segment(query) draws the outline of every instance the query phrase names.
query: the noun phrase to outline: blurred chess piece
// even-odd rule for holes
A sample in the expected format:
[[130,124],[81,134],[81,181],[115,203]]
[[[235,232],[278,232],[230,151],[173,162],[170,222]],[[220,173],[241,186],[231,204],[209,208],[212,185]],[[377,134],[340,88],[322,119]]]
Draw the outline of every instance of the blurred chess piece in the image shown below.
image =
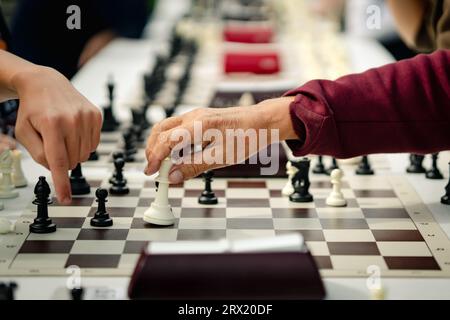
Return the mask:
[[18,193],[15,189],[12,179],[12,167],[13,161],[12,154],[11,150],[6,150],[0,154],[0,172],[2,175],[0,186],[0,198],[6,199],[18,197]]
[[14,184],[16,188],[26,187],[28,183],[23,173],[22,166],[21,167],[22,157],[22,153],[21,151],[16,149],[12,151],[13,164],[12,179]]
[[342,170],[338,169],[334,169],[330,174],[331,178],[331,182],[333,187],[332,191],[326,200],[326,204],[329,206],[336,207],[342,207],[347,205],[347,201],[345,199],[341,190],[342,186],[342,182],[341,182],[343,175],[343,174]]

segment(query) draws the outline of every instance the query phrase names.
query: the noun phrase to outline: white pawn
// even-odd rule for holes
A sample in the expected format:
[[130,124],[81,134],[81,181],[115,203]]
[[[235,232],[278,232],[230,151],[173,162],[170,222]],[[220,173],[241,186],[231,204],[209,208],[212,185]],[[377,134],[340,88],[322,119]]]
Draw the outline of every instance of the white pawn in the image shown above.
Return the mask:
[[247,92],[243,93],[238,102],[238,105],[241,106],[250,106],[255,104],[255,101],[252,94],[250,92]]
[[13,163],[12,167],[13,165],[12,179],[14,184],[16,188],[24,187],[28,184],[26,179],[23,173],[21,165],[22,156],[22,152],[19,150],[14,150],[12,151]]
[[9,220],[4,218],[0,218],[0,234],[6,234],[10,232],[14,231],[14,226]]
[[12,171],[12,155],[11,150],[6,150],[0,154],[0,173],[2,173],[2,177],[0,185],[0,198],[14,198],[18,196],[18,191],[14,190],[14,186],[11,175]]
[[162,163],[160,168],[158,177],[154,180],[158,182],[158,187],[155,198],[150,207],[144,213],[144,221],[152,224],[159,225],[167,226],[175,224],[175,217],[169,204],[168,199],[168,190],[169,182],[168,177],[169,173],[172,163],[170,158],[166,158]]
[[290,161],[289,160],[286,164],[286,172],[288,175],[288,180],[285,186],[282,190],[282,195],[286,196],[290,196],[294,191],[293,185],[292,184],[292,180],[298,169],[293,166],[292,165]]
[[329,206],[336,207],[342,207],[347,205],[347,201],[344,198],[343,194],[341,190],[341,182],[343,175],[343,173],[341,169],[335,169],[330,173],[331,178],[331,182],[333,186],[333,190],[332,191],[326,200],[326,204]]

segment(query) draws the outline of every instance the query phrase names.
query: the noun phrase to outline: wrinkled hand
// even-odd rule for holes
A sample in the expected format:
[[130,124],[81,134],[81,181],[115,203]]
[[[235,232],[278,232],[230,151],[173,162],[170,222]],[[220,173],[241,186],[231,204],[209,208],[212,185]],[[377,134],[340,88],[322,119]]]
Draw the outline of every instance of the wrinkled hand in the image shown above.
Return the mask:
[[49,169],[51,172],[58,200],[63,203],[70,203],[71,197],[71,192],[68,174],[68,170],[72,169],[79,163],[87,160],[91,152],[95,150],[99,142],[102,119],[101,112],[76,90],[66,78],[54,69],[43,67],[37,67],[30,71],[21,73],[15,76],[12,82],[17,92],[20,102],[15,131],[17,140],[28,150],[35,161]]
[[[146,153],[148,163],[145,173],[151,175],[158,171],[162,161],[167,157],[178,153],[179,149],[193,145],[201,148],[194,147],[193,152],[184,155],[172,166],[169,176],[170,183],[175,184],[197,176],[207,170],[223,167],[241,162],[248,158],[271,143],[276,142],[273,138],[282,140],[298,138],[293,129],[289,113],[289,106],[294,97],[287,97],[264,101],[258,105],[220,109],[216,108],[208,108],[196,109],[183,115],[170,118],[164,120],[153,127],[147,142]],[[195,133],[201,125],[202,136],[196,137]],[[272,129],[277,129],[278,136],[272,136]],[[252,130],[255,134],[246,135]]]
[[0,134],[0,153],[1,153],[6,150],[12,150],[16,148],[16,143],[14,139],[6,135],[2,134]]

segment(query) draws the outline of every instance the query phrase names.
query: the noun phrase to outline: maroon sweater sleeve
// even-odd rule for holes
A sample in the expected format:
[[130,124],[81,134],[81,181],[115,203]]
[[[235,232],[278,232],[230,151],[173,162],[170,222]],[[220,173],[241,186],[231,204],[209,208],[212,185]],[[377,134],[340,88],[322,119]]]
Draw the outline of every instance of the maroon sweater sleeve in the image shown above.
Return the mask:
[[297,96],[290,107],[291,118],[297,134],[301,139],[286,141],[296,156],[311,154],[330,155],[340,158],[345,158],[361,155],[379,153],[397,153],[405,152],[425,154],[450,149],[450,50],[442,50],[430,55],[420,55],[411,59],[369,70],[363,73],[345,76],[335,81],[319,80],[311,81],[296,89],[289,91],[285,96]]

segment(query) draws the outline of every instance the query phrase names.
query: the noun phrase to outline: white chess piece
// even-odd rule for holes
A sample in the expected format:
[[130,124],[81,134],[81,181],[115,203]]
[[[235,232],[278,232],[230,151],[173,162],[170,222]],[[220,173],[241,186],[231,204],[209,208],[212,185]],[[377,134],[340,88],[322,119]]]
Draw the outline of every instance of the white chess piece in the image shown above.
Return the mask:
[[288,175],[288,180],[285,186],[282,190],[282,195],[286,196],[290,196],[294,191],[294,189],[292,183],[292,179],[298,170],[298,169],[293,166],[292,165],[290,161],[289,160],[286,164],[286,171]]
[[14,226],[9,220],[4,218],[0,218],[0,234],[6,234],[10,232],[14,231]]
[[341,207],[346,206],[347,202],[344,198],[343,194],[341,190],[341,182],[343,175],[343,173],[341,169],[335,169],[330,173],[331,178],[331,182],[333,186],[333,190],[332,191],[326,200],[326,204],[329,206],[336,207]]
[[22,157],[22,152],[19,150],[13,150],[12,153],[13,161],[13,165],[12,180],[16,188],[23,187],[27,186],[27,181],[23,173],[21,165]]
[[2,173],[2,177],[0,185],[0,198],[14,198],[18,196],[18,191],[14,190],[14,186],[11,175],[12,171],[12,155],[11,150],[6,150],[0,154],[0,173]]
[[247,92],[243,93],[238,102],[238,105],[241,106],[250,106],[255,104],[255,101],[252,94],[250,92]]
[[166,158],[162,163],[160,168],[158,177],[154,180],[159,183],[155,198],[150,207],[144,213],[143,221],[150,223],[158,225],[165,225],[163,226],[173,225],[175,221],[175,217],[169,204],[168,199],[168,190],[169,182],[168,177],[169,173],[172,163],[170,158]]

